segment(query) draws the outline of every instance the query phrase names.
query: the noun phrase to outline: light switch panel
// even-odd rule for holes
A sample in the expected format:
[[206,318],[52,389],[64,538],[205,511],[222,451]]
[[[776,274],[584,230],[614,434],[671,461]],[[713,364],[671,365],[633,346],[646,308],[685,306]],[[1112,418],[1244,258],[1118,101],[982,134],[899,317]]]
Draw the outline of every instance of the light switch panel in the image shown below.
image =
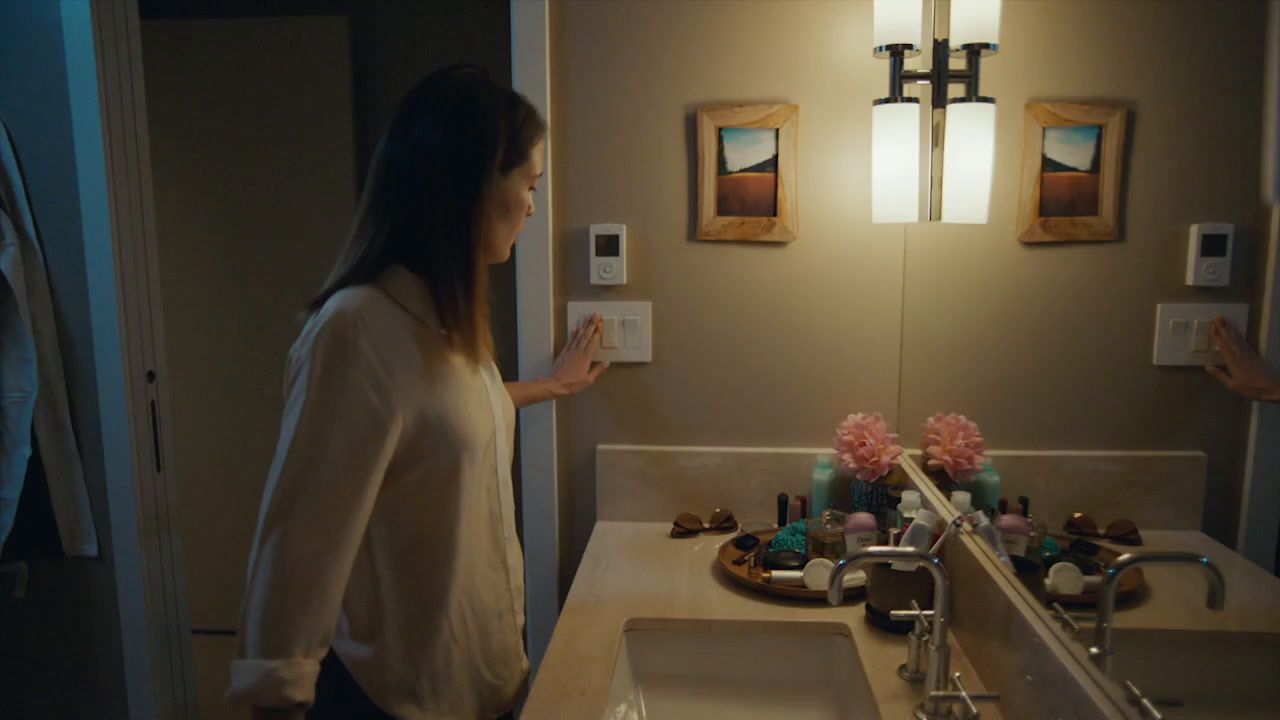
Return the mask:
[[652,304],[648,301],[572,301],[568,303],[567,317],[568,327],[572,328],[584,317],[599,313],[604,322],[602,344],[597,356],[598,360],[614,363],[647,363],[652,361]]
[[1179,304],[1168,303],[1157,305],[1157,312],[1153,353],[1153,364],[1165,366],[1198,366],[1221,363],[1217,348],[1212,347],[1209,331],[1214,317],[1222,316],[1243,330],[1248,324],[1248,304],[1229,303]]

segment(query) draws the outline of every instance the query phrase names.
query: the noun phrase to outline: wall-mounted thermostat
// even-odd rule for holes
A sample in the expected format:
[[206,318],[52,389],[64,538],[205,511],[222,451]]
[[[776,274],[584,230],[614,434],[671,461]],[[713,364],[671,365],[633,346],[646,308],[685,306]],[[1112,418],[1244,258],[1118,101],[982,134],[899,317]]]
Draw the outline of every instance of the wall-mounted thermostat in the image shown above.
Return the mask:
[[626,226],[622,224],[608,223],[590,225],[589,230],[590,262],[590,280],[593,285],[620,285],[626,283]]
[[1192,225],[1190,229],[1186,275],[1186,285],[1216,287],[1229,285],[1234,231],[1234,225],[1225,223],[1200,223]]

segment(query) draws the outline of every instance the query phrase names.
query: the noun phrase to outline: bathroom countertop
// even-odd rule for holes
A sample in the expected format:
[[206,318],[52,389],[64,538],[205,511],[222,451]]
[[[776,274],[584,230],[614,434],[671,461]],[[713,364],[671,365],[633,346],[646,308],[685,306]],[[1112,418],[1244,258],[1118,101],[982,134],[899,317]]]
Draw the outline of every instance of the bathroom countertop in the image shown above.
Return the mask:
[[[794,601],[758,594],[732,584],[716,566],[718,546],[732,535],[709,535],[681,540],[668,538],[669,523],[600,522],[596,526],[521,716],[522,720],[594,720],[604,717],[623,625],[630,618],[657,618],[839,622],[849,627],[881,714],[887,720],[907,717],[920,698],[923,687],[906,683],[897,676],[896,669],[906,658],[906,637],[887,633],[866,624],[861,600],[833,608],[823,603]],[[952,670],[962,672],[970,690],[983,690],[953,634],[950,638]],[[999,718],[996,708],[984,705],[983,717]]]
[[1219,566],[1225,581],[1226,599],[1224,611],[1216,612],[1205,608],[1206,581],[1200,573],[1190,567],[1165,565],[1141,565],[1148,588],[1135,601],[1121,604],[1115,615],[1115,628],[1178,629],[1268,632],[1280,632],[1280,579],[1203,533],[1196,531],[1142,531],[1144,546],[1134,547],[1105,542],[1099,543],[1118,552],[1163,551],[1188,551],[1208,556]]

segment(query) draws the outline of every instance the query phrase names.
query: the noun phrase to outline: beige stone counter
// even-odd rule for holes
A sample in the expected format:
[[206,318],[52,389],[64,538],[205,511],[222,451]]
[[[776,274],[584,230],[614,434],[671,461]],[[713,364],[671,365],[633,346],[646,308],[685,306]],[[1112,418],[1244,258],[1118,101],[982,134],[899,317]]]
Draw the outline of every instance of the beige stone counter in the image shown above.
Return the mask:
[[1225,580],[1226,598],[1224,611],[1216,612],[1205,608],[1207,587],[1203,575],[1193,567],[1162,565],[1142,565],[1146,586],[1132,601],[1123,602],[1116,610],[1115,627],[1123,628],[1280,632],[1280,579],[1199,531],[1143,531],[1144,546],[1133,547],[1104,542],[1100,543],[1118,552],[1165,551],[1187,551],[1209,556],[1219,567]]
[[[838,622],[848,625],[883,718],[890,720],[907,717],[920,698],[921,686],[906,683],[896,676],[896,668],[906,657],[906,639],[868,626],[860,600],[835,609],[824,604],[770,598],[732,585],[716,566],[718,545],[730,536],[712,535],[682,540],[667,538],[668,523],[599,522],[595,528],[548,649],[521,716],[522,720],[594,720],[603,719],[623,624],[630,618],[660,618]],[[952,669],[962,672],[970,689],[982,689],[962,650],[952,637]],[[994,706],[984,706],[983,717],[999,718]]]

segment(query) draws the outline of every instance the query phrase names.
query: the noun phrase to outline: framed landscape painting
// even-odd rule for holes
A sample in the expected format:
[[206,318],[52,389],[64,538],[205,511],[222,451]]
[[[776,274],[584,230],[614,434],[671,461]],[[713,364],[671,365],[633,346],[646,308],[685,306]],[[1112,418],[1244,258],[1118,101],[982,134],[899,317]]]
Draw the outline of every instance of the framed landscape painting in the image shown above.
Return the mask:
[[697,114],[698,174],[698,240],[788,242],[796,239],[798,228],[796,192],[796,161],[798,126],[798,107],[794,105],[762,105],[758,106],[722,106],[699,109]]
[[1127,110],[1123,106],[1056,103],[1028,103],[1026,107],[1022,187],[1019,206],[1019,240],[1026,243],[1081,241],[1110,241],[1119,239],[1120,195]]

